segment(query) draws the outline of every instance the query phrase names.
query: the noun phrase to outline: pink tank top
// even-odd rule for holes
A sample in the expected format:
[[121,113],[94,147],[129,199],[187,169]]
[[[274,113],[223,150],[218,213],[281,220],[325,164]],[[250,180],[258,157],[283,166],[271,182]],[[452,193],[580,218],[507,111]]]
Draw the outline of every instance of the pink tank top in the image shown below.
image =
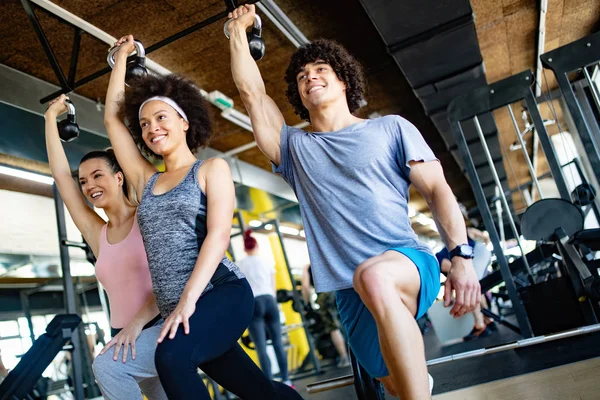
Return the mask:
[[152,292],[151,278],[146,254],[136,215],[130,232],[126,238],[116,244],[108,243],[106,234],[107,224],[102,227],[99,246],[99,256],[96,262],[96,277],[104,287],[109,297],[111,318],[110,324],[112,328],[122,328],[126,326],[145,303]]

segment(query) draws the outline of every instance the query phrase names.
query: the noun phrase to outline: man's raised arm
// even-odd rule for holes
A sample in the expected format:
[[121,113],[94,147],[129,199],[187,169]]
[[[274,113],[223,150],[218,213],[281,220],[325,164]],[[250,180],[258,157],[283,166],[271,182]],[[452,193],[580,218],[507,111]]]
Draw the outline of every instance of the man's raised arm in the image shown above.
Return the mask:
[[244,5],[234,10],[229,17],[234,19],[229,23],[231,62],[232,76],[251,119],[254,136],[259,148],[276,165],[280,165],[280,135],[284,122],[283,115],[275,103],[266,93],[265,86],[257,65],[250,53],[246,33],[246,29],[254,24],[255,12],[255,5]]

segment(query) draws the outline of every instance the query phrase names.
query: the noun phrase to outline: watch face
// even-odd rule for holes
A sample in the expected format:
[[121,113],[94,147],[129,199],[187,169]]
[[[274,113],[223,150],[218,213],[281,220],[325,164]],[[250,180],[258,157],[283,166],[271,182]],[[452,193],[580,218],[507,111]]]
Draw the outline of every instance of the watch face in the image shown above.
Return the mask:
[[460,249],[461,253],[462,253],[467,256],[472,256],[473,254],[473,249],[471,246],[467,245],[461,245]]

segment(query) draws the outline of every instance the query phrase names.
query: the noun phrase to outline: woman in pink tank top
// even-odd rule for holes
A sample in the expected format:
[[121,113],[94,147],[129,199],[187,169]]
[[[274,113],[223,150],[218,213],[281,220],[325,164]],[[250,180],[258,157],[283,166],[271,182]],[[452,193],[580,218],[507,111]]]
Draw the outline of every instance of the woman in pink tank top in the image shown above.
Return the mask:
[[[144,395],[150,400],[167,398],[159,379],[154,363],[154,354],[162,323],[153,292],[146,254],[136,217],[137,201],[129,196],[136,193],[130,190],[112,149],[104,151],[94,151],[85,155],[79,165],[79,188],[72,177],[68,161],[59,137],[56,121],[57,116],[67,111],[65,101],[67,97],[63,95],[51,102],[44,116],[46,121],[46,144],[51,171],[61,195],[73,220],[96,257],[96,275],[108,294],[111,314],[110,323],[113,338],[94,360],[93,368],[96,379],[105,399],[131,399],[142,400]],[[102,208],[110,220],[106,223],[85,201],[97,208]],[[115,350],[107,352],[112,346]]]

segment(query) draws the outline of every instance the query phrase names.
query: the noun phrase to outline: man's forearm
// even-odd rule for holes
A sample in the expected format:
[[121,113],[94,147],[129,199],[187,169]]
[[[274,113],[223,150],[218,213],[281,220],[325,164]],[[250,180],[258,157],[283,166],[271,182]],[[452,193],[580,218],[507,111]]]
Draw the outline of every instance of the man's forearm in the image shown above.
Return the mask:
[[448,249],[452,250],[458,245],[467,243],[467,239],[466,228],[462,214],[451,190],[447,183],[439,186],[433,191],[429,206],[432,212],[441,236]]
[[252,57],[249,50],[248,43],[245,30],[231,22],[230,27],[230,44],[231,62],[232,76],[237,88],[242,96],[249,95],[253,93],[266,93],[265,86],[256,62]]
[[306,304],[310,303],[310,291],[305,289],[303,286],[302,291],[302,296]]

